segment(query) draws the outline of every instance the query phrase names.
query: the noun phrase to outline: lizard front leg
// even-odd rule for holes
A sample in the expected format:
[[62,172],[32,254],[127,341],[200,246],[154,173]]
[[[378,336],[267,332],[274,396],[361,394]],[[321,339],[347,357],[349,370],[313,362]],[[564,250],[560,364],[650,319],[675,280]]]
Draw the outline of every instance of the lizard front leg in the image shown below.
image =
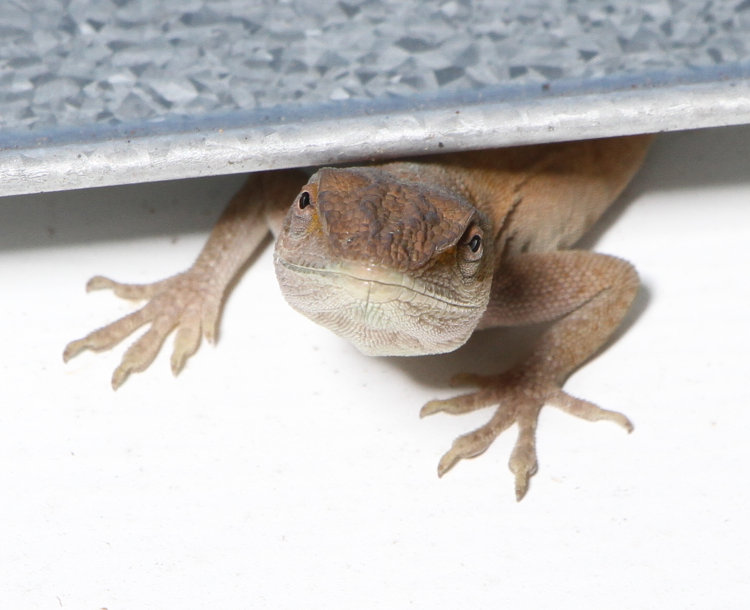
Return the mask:
[[479,390],[450,399],[429,401],[422,409],[421,416],[442,412],[461,414],[494,404],[500,404],[487,424],[455,440],[452,447],[440,460],[438,471],[441,476],[462,459],[476,456],[485,451],[499,434],[514,423],[519,425],[519,435],[508,465],[515,476],[516,497],[519,501],[526,493],[530,477],[537,471],[535,431],[540,408],[548,403],[582,418],[590,420],[609,419],[631,431],[632,425],[624,415],[602,409],[591,403],[568,395],[561,388],[567,377],[602,346],[625,315],[638,289],[638,276],[630,264],[614,257],[581,251],[561,251],[546,253],[523,254],[503,263],[493,282],[492,297],[480,327],[516,325],[556,320],[540,337],[531,354],[519,364],[508,371],[495,376],[457,375],[455,383],[468,383],[479,386]]
[[98,275],[87,283],[87,290],[109,289],[122,298],[148,301],[142,308],[67,345],[62,356],[66,362],[84,350],[102,351],[112,348],[142,326],[150,324],[149,330],[127,349],[112,378],[112,385],[116,390],[131,373],[145,370],[152,363],[168,334],[177,328],[171,362],[172,373],[178,374],[188,358],[196,352],[203,335],[210,343],[215,340],[222,305],[228,286],[254,252],[260,248],[271,229],[277,233],[278,216],[277,210],[288,207],[306,180],[305,174],[296,170],[260,173],[252,175],[228,205],[213,229],[203,249],[194,263],[188,270],[163,280],[147,284],[124,284]]

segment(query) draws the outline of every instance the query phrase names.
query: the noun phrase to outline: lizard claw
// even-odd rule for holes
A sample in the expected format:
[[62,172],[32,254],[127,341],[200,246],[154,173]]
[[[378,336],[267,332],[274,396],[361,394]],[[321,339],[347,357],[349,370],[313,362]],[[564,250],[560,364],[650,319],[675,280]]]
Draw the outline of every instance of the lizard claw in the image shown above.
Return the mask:
[[461,375],[459,380],[477,383],[479,390],[449,399],[433,400],[425,404],[419,413],[422,417],[440,412],[455,414],[467,413],[492,404],[500,404],[491,419],[484,425],[455,439],[451,447],[441,458],[438,465],[438,475],[442,476],[461,460],[475,457],[487,450],[495,438],[514,423],[518,423],[518,437],[509,461],[509,467],[515,478],[515,496],[520,501],[528,490],[530,478],[538,471],[535,436],[538,417],[542,406],[547,403],[588,421],[611,420],[631,432],[633,425],[623,414],[602,409],[590,402],[575,398],[562,391],[554,381],[524,374],[523,369],[495,376]]
[[102,276],[96,276],[87,282],[87,290],[109,289],[122,298],[133,299],[150,299],[143,307],[66,345],[62,358],[66,362],[85,350],[100,351],[108,350],[118,344],[142,326],[149,324],[150,328],[127,349],[120,364],[115,370],[112,377],[112,387],[116,389],[121,386],[131,373],[144,371],[154,360],[166,338],[174,329],[178,328],[171,359],[171,371],[176,375],[182,370],[188,358],[196,352],[204,335],[211,342],[216,334],[222,294],[210,281],[208,276],[197,270],[191,270],[151,284],[123,284]]

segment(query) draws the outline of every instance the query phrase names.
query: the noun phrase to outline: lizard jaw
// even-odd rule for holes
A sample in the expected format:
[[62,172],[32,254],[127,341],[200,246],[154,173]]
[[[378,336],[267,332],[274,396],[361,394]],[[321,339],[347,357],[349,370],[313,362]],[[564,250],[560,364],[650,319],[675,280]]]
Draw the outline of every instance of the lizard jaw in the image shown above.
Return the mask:
[[321,268],[293,263],[276,256],[276,272],[284,297],[294,309],[350,341],[362,352],[368,355],[425,355],[451,351],[463,345],[471,334],[485,307],[459,301],[446,294],[444,290],[397,271],[358,264],[341,264],[333,268]]
[[367,303],[385,303],[395,300],[409,300],[405,296],[412,292],[414,297],[433,299],[450,307],[473,310],[479,309],[479,305],[462,302],[458,299],[453,298],[438,286],[414,278],[402,272],[384,269],[376,266],[342,263],[335,267],[323,268],[292,263],[278,256],[277,262],[293,272],[300,274],[315,274],[329,277],[332,283],[337,283],[353,297]]

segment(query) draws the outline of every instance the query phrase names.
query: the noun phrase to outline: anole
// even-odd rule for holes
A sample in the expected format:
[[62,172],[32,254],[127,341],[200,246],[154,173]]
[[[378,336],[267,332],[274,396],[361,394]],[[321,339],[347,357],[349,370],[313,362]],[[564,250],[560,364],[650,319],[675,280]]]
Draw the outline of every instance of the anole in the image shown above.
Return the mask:
[[637,274],[629,262],[610,256],[572,248],[622,191],[643,161],[651,136],[617,138],[458,153],[339,169],[321,168],[310,177],[297,169],[252,174],[221,216],[195,263],[185,272],[151,284],[123,284],[98,275],[88,282],[87,290],[110,288],[120,297],[149,301],[140,309],[69,344],[63,353],[66,361],[84,350],[107,350],[147,323],[151,328],[127,349],[111,380],[117,389],[131,373],[149,367],[169,332],[177,331],[170,365],[176,375],[199,346],[202,336],[213,342],[226,290],[249,258],[261,247],[270,231],[276,238],[274,262],[282,293],[292,307],[354,343],[366,355],[424,355],[451,351],[462,345],[474,331],[490,327],[551,322],[525,360],[495,375],[460,374],[452,381],[479,388],[455,398],[429,401],[422,407],[421,416],[442,412],[459,414],[490,406],[497,406],[486,425],[457,438],[438,464],[440,476],[462,459],[481,455],[501,432],[516,422],[519,434],[509,462],[519,501],[526,493],[530,477],[536,472],[535,428],[541,407],[547,403],[586,420],[612,420],[630,431],[633,426],[625,416],[563,392],[564,381],[605,343],[631,306],[639,285]]

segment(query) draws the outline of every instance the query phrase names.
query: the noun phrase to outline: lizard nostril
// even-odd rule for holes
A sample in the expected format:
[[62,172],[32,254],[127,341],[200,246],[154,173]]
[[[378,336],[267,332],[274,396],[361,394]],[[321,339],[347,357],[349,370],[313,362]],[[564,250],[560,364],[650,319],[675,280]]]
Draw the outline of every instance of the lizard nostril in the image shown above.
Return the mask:
[[307,191],[303,191],[300,196],[298,204],[300,209],[304,209],[309,206],[311,202],[309,193]]

